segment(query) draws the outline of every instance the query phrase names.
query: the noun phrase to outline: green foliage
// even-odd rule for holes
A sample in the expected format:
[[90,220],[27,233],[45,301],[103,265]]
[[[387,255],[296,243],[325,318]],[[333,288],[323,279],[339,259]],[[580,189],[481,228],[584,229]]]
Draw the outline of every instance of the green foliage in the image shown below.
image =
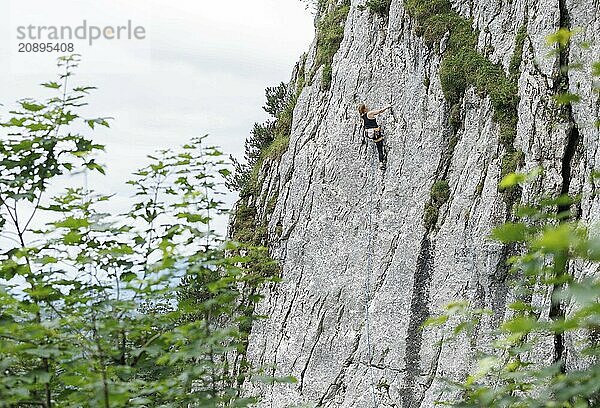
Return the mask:
[[461,124],[462,124],[462,118],[461,105],[457,103],[450,108],[449,117],[449,122],[455,131],[455,132],[459,129]]
[[578,33],[565,27],[561,27],[559,30],[552,34],[547,37],[547,43],[550,45],[557,45],[560,49],[568,46],[574,34]]
[[[478,36],[478,32],[472,28],[472,21],[461,16],[452,9],[450,0],[404,0],[405,7],[415,22],[415,31],[430,45],[437,45],[448,32],[449,36],[440,68],[440,81],[446,99],[453,109],[460,106],[460,102],[467,88],[474,87],[481,93],[489,96],[494,109],[494,119],[500,126],[500,143],[509,151],[513,151],[513,142],[516,135],[518,95],[517,82],[524,42],[527,35],[525,27],[520,28],[515,41],[515,51],[511,61],[509,78],[505,73],[501,65],[493,63],[476,49]],[[455,114],[450,118],[454,128],[459,124],[453,118],[459,117]]]
[[[516,110],[518,102],[517,89],[516,83],[508,79],[500,65],[491,63],[488,59],[471,47],[463,45],[454,49],[450,48],[440,67],[440,77],[442,86],[446,99],[452,104],[458,104],[468,86],[473,86],[479,91],[489,96],[494,108],[494,118],[500,125],[502,134],[501,141],[505,147],[511,145],[516,133],[517,114]],[[450,40],[450,47],[454,46]]]
[[[232,218],[233,220],[231,232],[232,238],[236,241],[241,242],[255,246],[266,246],[268,243],[268,219],[275,209],[278,197],[277,195],[272,195],[269,199],[267,203],[263,203],[265,206],[265,213],[261,216],[259,216],[254,202],[250,203],[249,199],[241,199],[237,204]],[[273,275],[277,275],[278,271],[273,271]]]
[[371,13],[387,18],[389,15],[391,4],[391,0],[367,0],[364,6],[359,6],[360,10],[364,10],[368,9]]
[[520,72],[520,67],[522,62],[522,58],[524,46],[525,41],[527,37],[527,30],[526,25],[522,25],[518,31],[515,40],[515,50],[511,59],[509,66],[509,72],[515,81],[517,80]]
[[594,62],[592,66],[592,75],[595,77],[600,77],[600,62]]
[[[0,204],[4,206],[5,212],[1,218],[10,217],[13,221],[17,216],[11,205],[18,201],[25,200],[33,203],[45,189],[50,179],[69,172],[75,167],[81,165],[102,172],[102,167],[96,164],[92,157],[95,152],[103,150],[103,146],[94,143],[90,138],[83,135],[73,129],[77,127],[84,128],[86,122],[99,123],[108,126],[105,118],[97,119],[84,119],[75,110],[84,104],[86,91],[76,88],[67,92],[62,87],[56,88],[53,82],[51,87],[47,83],[43,86],[52,91],[55,95],[42,102],[30,99],[19,101],[20,108],[10,111],[10,118],[0,123],[0,127],[7,132],[0,145]],[[65,71],[60,78],[66,88],[71,70],[78,65],[77,57],[62,57],[59,62],[59,67]]]
[[291,134],[293,121],[293,113],[299,96],[303,89],[305,82],[305,70],[303,62],[299,70],[295,85],[295,92],[289,92],[290,86],[283,83],[276,87],[266,88],[266,105],[262,108],[273,117],[262,124],[255,123],[253,130],[245,143],[245,164],[233,158],[235,170],[228,178],[227,186],[232,190],[239,191],[242,198],[247,198],[260,192],[259,173],[265,159],[277,160],[287,151]]
[[274,140],[267,148],[265,151],[265,156],[270,158],[277,159],[281,157],[288,149],[289,145],[290,136],[281,135]]
[[569,105],[580,102],[581,101],[581,97],[579,95],[566,92],[565,93],[561,93],[557,95],[554,95],[554,99],[557,104],[560,105]]
[[[566,196],[551,199],[544,198],[518,209],[518,221],[504,224],[494,230],[492,237],[504,244],[518,244],[524,247],[522,254],[511,259],[511,284],[518,297],[509,307],[513,313],[499,325],[490,349],[472,351],[478,362],[477,367],[461,382],[451,383],[458,389],[460,397],[445,403],[459,407],[596,407],[600,402],[600,367],[596,364],[583,364],[581,368],[565,370],[563,351],[557,348],[554,361],[539,361],[531,351],[549,342],[556,344],[556,340],[575,333],[582,340],[569,349],[569,357],[581,361],[598,358],[600,347],[594,337],[600,318],[597,300],[600,295],[600,281],[597,276],[576,280],[569,265],[582,262],[596,269],[600,260],[600,240],[589,233],[585,226],[569,218],[570,213],[560,213],[560,209],[575,203],[576,199]],[[447,324],[453,332],[447,338],[455,340],[457,335],[469,332],[479,324],[482,311],[471,311],[467,305],[460,315],[447,312],[428,321],[428,327]],[[552,293],[550,319],[544,318],[544,311],[533,299],[545,297],[547,293]],[[526,180],[531,177],[525,176],[519,180]]]
[[[491,237],[506,247],[520,248],[518,254],[509,259],[510,274],[507,279],[515,297],[508,307],[509,311],[495,327],[492,341],[474,348],[470,354],[477,364],[462,381],[447,381],[455,398],[439,404],[461,407],[515,408],[526,407],[546,407],[581,408],[600,406],[600,376],[598,330],[600,323],[600,279],[597,273],[600,267],[600,240],[595,230],[597,225],[586,225],[575,217],[580,198],[564,194],[556,196],[542,195],[516,208],[514,219],[495,228]],[[444,341],[454,341],[461,336],[468,336],[477,329],[485,311],[472,309],[463,301],[464,306],[456,314],[456,308],[447,310],[439,316],[430,318],[426,324],[427,328],[445,327]],[[538,168],[528,174],[513,173],[523,159],[523,152],[512,150],[504,156],[502,166],[503,177],[499,189],[510,191],[532,182],[539,186],[538,178],[544,173]],[[560,47],[568,47],[571,36],[568,30],[562,29],[550,39]],[[552,358],[539,359],[538,350],[550,346]],[[578,363],[567,366],[567,356],[569,361]],[[582,269],[591,273],[578,273]],[[596,172],[592,172],[592,183]]]
[[259,235],[256,226],[257,212],[255,207],[246,205],[244,202],[240,202],[237,207],[233,219],[233,232],[232,237],[235,241],[252,243],[253,242],[262,241],[263,236]]
[[[277,87],[266,89],[266,96],[267,101],[264,110],[275,118],[262,124],[255,124],[252,134],[246,141],[246,163],[242,164],[234,159],[235,171],[229,178],[227,185],[231,189],[240,191],[240,201],[236,206],[233,213],[232,238],[237,241],[253,245],[266,245],[268,241],[267,225],[268,221],[265,217],[259,220],[255,200],[262,191],[262,183],[260,179],[260,172],[265,160],[279,160],[288,148],[292,130],[293,115],[299,96],[304,88],[306,79],[305,64],[304,59],[299,66],[295,83],[288,85],[282,83]],[[270,275],[277,276],[278,270],[272,269]],[[270,215],[274,206],[274,202],[268,210],[266,214]],[[271,197],[271,201],[277,197]]]
[[275,118],[285,109],[287,103],[288,97],[288,92],[286,84],[282,83],[275,87],[270,87],[265,90],[266,104],[263,108],[268,114]]
[[[129,210],[119,215],[102,212],[112,197],[71,188],[53,198],[46,198],[46,187],[58,176],[88,169],[101,170],[89,156],[100,147],[72,127],[79,118],[92,129],[106,119],[81,119],[77,111],[88,88],[67,88],[76,60],[64,57],[61,61],[66,70],[59,80],[42,85],[60,95],[42,103],[27,99],[3,126],[11,133],[0,141],[0,203],[3,222],[0,231],[7,239],[0,260],[0,354],[0,407],[62,407],[249,406],[256,399],[241,397],[239,385],[254,373],[246,360],[231,357],[243,355],[251,326],[256,317],[254,307],[259,300],[258,287],[274,279],[268,271],[275,266],[262,249],[221,242],[210,228],[211,216],[224,210],[216,198],[219,187],[218,175],[228,174],[227,165],[218,149],[206,145],[201,137],[177,150],[164,150],[151,157],[151,163],[135,173],[129,183],[136,192]],[[47,223],[42,228],[36,220],[42,214]]]
[[319,69],[323,66],[322,83],[322,89],[326,90],[330,88],[332,77],[332,67],[333,59],[340,46],[344,36],[344,27],[350,8],[350,0],[344,0],[340,5],[334,0],[325,0],[320,3],[319,9],[322,15],[317,25],[317,49],[315,61],[310,75],[311,81]]
[[[508,152],[504,155],[502,159],[501,170],[501,177],[502,179],[508,175],[517,171],[517,169],[523,165],[525,156],[523,152],[519,150],[515,150],[517,151]],[[502,186],[500,186],[500,190],[503,190]]]
[[431,189],[431,201],[436,205],[441,206],[447,202],[450,196],[450,191],[448,181],[444,180],[440,180],[435,183],[434,184]]
[[450,190],[448,180],[439,180],[434,183],[430,191],[430,201],[425,205],[424,220],[425,227],[429,230],[436,226],[439,216],[439,209],[450,199]]
[[[452,9],[451,1],[446,0],[404,0],[405,7],[415,22],[415,30],[430,46],[438,46],[443,37],[449,32],[448,39],[440,67],[440,79],[445,98],[450,106],[449,122],[455,131],[459,128],[462,119],[460,115],[461,101],[468,87],[474,87],[480,94],[489,96],[494,112],[493,118],[499,126],[499,141],[506,151],[502,160],[502,176],[514,171],[522,164],[522,160],[513,145],[515,139],[518,119],[518,80],[524,44],[527,34],[525,25],[520,28],[515,39],[515,50],[510,63],[508,76],[500,64],[495,64],[477,50],[478,32],[472,28],[472,21],[461,16]],[[520,188],[503,190],[507,206],[511,208],[520,198]],[[437,208],[428,204],[425,216],[427,226],[437,221]]]

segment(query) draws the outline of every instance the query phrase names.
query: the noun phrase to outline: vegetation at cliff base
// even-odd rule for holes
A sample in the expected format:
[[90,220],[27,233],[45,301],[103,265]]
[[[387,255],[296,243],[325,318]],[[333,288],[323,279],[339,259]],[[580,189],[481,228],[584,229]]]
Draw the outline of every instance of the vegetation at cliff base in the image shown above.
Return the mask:
[[241,395],[240,384],[253,378],[254,370],[245,359],[249,330],[256,319],[253,306],[260,300],[258,288],[274,279],[263,271],[272,263],[262,249],[224,241],[211,230],[211,217],[226,210],[218,199],[222,176],[228,175],[230,166],[218,149],[206,144],[206,138],[196,138],[180,148],[159,151],[131,177],[129,184],[134,193],[128,209],[121,213],[108,213],[113,196],[71,187],[50,197],[48,187],[60,177],[86,171],[105,173],[95,154],[104,148],[87,135],[99,126],[109,126],[109,119],[81,117],[86,95],[95,88],[71,85],[77,57],[60,58],[61,74],[58,81],[42,84],[52,96],[42,101],[27,99],[19,101],[16,109],[10,110],[0,124],[5,133],[0,140],[0,309],[0,407],[187,407],[248,406],[257,400]]

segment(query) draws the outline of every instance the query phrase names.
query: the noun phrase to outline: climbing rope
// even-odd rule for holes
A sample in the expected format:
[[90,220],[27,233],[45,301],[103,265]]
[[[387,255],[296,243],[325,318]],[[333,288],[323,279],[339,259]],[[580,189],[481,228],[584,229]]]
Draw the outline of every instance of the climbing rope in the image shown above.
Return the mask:
[[[368,230],[369,236],[368,240],[367,261],[367,276],[365,282],[365,324],[368,358],[368,365],[370,374],[371,390],[373,404],[373,408],[377,407],[375,387],[375,381],[372,364],[373,354],[370,331],[370,325],[369,302],[371,298],[371,282],[370,282],[373,269],[373,229],[372,218],[373,200],[375,184],[374,179],[370,191],[369,208],[367,209],[369,226]],[[371,154],[370,170],[367,174],[367,183],[370,182],[369,174],[375,174],[373,170],[375,166],[374,158],[375,158],[374,154]]]

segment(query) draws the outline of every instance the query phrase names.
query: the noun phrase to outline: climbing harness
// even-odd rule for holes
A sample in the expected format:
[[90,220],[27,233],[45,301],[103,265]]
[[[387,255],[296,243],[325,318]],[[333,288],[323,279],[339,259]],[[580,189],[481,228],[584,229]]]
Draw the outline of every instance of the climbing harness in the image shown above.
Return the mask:
[[364,136],[368,139],[372,140],[376,143],[380,142],[384,140],[384,134],[382,129],[381,126],[380,127],[372,129],[365,129],[365,131]]
[[[369,233],[367,252],[367,276],[365,282],[365,327],[367,344],[368,362],[368,366],[370,373],[371,390],[373,406],[375,408],[377,407],[377,402],[375,388],[375,381],[372,364],[373,354],[370,331],[370,321],[369,304],[371,297],[371,277],[373,270],[373,234],[372,211],[368,211],[368,235]],[[373,209],[373,192],[375,184],[376,183],[368,183],[373,186],[370,190],[369,209]],[[375,164],[374,159],[374,155],[371,155],[371,161],[367,176],[372,173],[374,174],[372,170]]]

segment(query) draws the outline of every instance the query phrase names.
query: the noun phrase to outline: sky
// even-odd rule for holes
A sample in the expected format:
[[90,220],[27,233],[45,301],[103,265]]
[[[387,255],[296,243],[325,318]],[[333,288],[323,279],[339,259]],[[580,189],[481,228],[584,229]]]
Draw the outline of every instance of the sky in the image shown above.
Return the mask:
[[[242,156],[244,141],[255,122],[261,122],[267,118],[263,108],[265,87],[289,81],[293,67],[303,52],[307,51],[314,34],[313,17],[300,0],[221,0],[213,2],[201,0],[51,0],[3,0],[0,5],[0,98],[2,117],[17,99],[28,97],[43,98],[49,95],[38,84],[56,79],[56,58],[64,53],[18,53],[19,42],[40,42],[30,38],[18,39],[18,27],[82,27],[85,19],[87,38],[54,42],[73,42],[75,51],[83,56],[72,85],[92,85],[99,88],[88,99],[89,105],[81,112],[91,117],[112,117],[111,127],[94,132],[94,139],[107,147],[98,160],[107,167],[107,177],[89,176],[89,188],[103,193],[116,194],[115,212],[128,204],[131,192],[125,183],[130,173],[146,163],[145,156],[158,149],[180,146],[193,137],[208,134],[210,143],[221,146],[224,153]],[[142,38],[113,40],[99,39],[90,44],[91,25],[112,34],[116,28],[127,24],[144,29]],[[84,186],[83,176],[76,176],[53,187],[59,189],[66,184]],[[226,221],[220,220],[217,227],[224,233]]]

